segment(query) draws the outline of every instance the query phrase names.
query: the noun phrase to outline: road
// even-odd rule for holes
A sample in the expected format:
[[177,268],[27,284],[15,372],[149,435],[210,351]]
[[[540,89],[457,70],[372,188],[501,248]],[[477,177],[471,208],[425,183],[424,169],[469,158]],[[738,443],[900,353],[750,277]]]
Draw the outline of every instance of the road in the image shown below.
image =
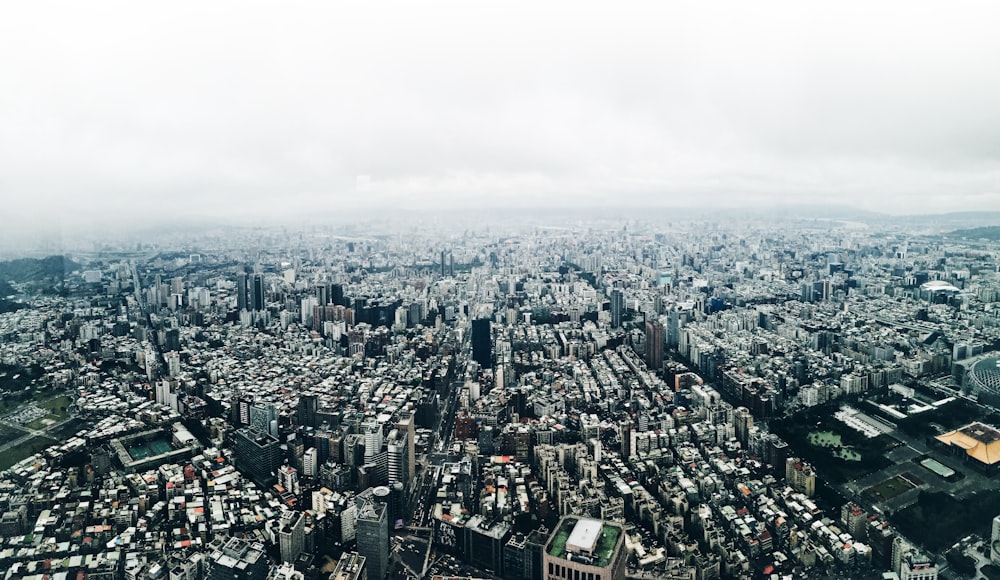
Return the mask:
[[408,573],[424,578],[436,560],[433,547],[436,527],[430,510],[434,503],[437,487],[444,464],[459,459],[447,452],[452,442],[455,418],[458,410],[459,394],[463,386],[469,358],[466,351],[471,350],[471,341],[467,332],[462,341],[456,346],[455,364],[447,378],[449,387],[446,392],[441,411],[438,419],[432,430],[435,435],[431,441],[429,452],[421,456],[420,463],[422,468],[409,493],[406,505],[408,512],[412,516],[406,531],[411,532],[430,532],[419,575],[409,564],[403,563]]

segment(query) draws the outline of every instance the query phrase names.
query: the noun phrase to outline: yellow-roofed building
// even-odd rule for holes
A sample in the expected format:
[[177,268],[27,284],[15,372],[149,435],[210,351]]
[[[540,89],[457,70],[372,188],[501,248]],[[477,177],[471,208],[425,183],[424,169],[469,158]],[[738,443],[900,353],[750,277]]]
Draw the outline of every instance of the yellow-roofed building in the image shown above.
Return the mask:
[[958,448],[965,451],[966,455],[985,465],[994,465],[1000,462],[1000,430],[978,422],[974,422],[964,427],[936,437],[937,440],[953,448]]

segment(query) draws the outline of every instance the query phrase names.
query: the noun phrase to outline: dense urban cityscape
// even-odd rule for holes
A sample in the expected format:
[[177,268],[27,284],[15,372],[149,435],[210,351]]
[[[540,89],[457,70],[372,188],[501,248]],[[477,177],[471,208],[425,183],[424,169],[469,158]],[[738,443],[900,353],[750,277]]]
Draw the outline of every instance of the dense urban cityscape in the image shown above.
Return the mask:
[[54,254],[0,262],[0,469],[0,560],[10,580],[141,580],[467,578],[605,580],[615,578],[992,578],[1000,576],[1000,498],[993,492],[1000,451],[1000,247],[991,228],[947,233],[898,222],[786,217],[765,223],[733,214],[716,220],[438,218],[302,227],[228,227],[95,241]]
[[1000,3],[987,1],[756,2],[471,2],[464,0],[345,2],[45,0],[0,5],[0,580],[1000,580],[1000,74]]

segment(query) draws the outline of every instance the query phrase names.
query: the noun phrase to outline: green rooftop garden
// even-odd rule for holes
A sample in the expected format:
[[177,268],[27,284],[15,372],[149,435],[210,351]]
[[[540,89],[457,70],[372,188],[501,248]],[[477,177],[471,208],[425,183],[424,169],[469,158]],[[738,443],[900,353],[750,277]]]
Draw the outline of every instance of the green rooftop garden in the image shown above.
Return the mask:
[[565,520],[564,524],[557,531],[550,545],[549,554],[557,558],[563,558],[565,555],[565,546],[571,532],[573,526],[577,520]]
[[[602,568],[610,564],[618,538],[621,532],[620,528],[604,523],[594,554],[596,560],[593,565]],[[567,518],[556,532],[550,544],[548,553],[555,558],[566,558],[566,544],[578,520],[574,518]]]

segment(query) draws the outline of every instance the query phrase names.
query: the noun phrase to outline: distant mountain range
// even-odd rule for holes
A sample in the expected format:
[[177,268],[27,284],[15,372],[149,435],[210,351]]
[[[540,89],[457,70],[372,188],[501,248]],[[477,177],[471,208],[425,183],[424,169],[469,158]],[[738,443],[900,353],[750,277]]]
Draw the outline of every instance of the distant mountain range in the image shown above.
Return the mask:
[[1000,240],[1000,226],[985,226],[966,229],[961,229],[953,231],[946,235],[950,237],[956,237],[970,239],[986,239],[995,241]]
[[[42,259],[26,258],[0,262],[0,283],[9,286],[8,281],[20,283],[42,282],[48,280],[65,280],[66,274],[79,269],[81,265],[64,256],[50,256]],[[0,297],[12,293],[9,291],[4,293],[4,288],[0,285]]]

